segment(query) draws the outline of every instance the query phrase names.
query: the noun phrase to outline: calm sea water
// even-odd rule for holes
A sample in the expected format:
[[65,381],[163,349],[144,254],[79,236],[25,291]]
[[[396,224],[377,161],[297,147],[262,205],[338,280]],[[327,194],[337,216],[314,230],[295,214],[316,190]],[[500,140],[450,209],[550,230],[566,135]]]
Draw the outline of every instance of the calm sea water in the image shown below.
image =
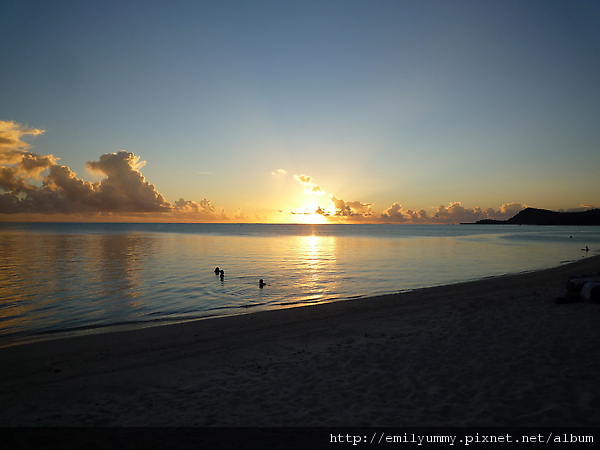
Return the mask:
[[[114,326],[143,326],[222,315],[239,314],[265,309],[281,308],[389,293],[550,267],[597,253],[600,248],[600,227],[555,227],[475,225],[341,225],[189,224],[24,224],[0,223],[0,346],[66,333],[87,332]],[[223,280],[214,274],[215,265],[226,271]],[[257,281],[262,278],[269,284],[260,290]],[[587,244],[591,252],[581,251]]]

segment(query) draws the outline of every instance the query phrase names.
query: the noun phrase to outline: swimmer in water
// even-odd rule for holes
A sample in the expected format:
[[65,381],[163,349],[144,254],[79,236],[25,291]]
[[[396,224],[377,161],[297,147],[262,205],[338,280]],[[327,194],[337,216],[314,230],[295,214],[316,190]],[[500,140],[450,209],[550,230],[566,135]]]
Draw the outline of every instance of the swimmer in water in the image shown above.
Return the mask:
[[219,275],[220,271],[219,267],[217,266],[214,271],[215,275]]
[[220,270],[220,278],[223,279],[224,279],[224,270]]
[[267,285],[263,280],[264,279],[260,279],[259,282],[259,286],[262,290],[263,287]]

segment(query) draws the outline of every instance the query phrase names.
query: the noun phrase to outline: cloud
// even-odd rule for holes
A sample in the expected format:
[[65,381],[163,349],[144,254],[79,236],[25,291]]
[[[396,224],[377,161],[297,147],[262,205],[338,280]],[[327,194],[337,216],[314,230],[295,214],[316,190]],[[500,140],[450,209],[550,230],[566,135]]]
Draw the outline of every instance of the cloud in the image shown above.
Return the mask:
[[173,206],[156,190],[155,186],[146,181],[140,170],[145,163],[132,153],[123,150],[117,153],[103,154],[98,162],[88,162],[87,167],[91,170],[105,174],[106,178],[100,182],[94,184],[95,197],[94,201],[99,203],[101,209],[111,211],[152,212],[169,211]]
[[249,217],[240,209],[239,207],[237,212],[233,217],[233,219],[240,222],[245,222],[249,221]]
[[21,160],[27,149],[31,148],[31,145],[23,141],[23,137],[29,135],[36,136],[44,133],[45,130],[29,128],[11,121],[6,121],[0,120],[0,164],[12,164],[17,163]]
[[357,217],[355,216],[370,217],[375,215],[371,208],[372,204],[364,203],[356,201],[347,202],[332,195],[331,199],[334,205],[335,209],[333,215],[340,217]]
[[199,219],[210,220],[226,220],[227,216],[223,210],[217,211],[216,207],[211,204],[210,200],[205,198],[199,202],[187,200],[180,198],[174,205],[177,213],[192,215]]
[[379,217],[380,221],[388,223],[411,223],[416,224],[429,223],[432,219],[425,210],[415,211],[411,209],[404,211],[402,205],[396,202],[382,213]]
[[[0,214],[28,213],[33,214],[118,214],[123,215],[140,214],[160,220],[219,221],[250,221],[249,217],[239,209],[230,219],[223,209],[218,209],[206,197],[198,202],[181,198],[172,205],[159,193],[155,186],[147,181],[140,171],[146,163],[132,153],[124,150],[102,155],[98,161],[87,161],[87,168],[102,175],[104,179],[93,183],[81,179],[68,167],[58,163],[59,157],[34,153],[26,139],[44,134],[44,130],[29,127],[10,121],[0,121]],[[346,201],[335,195],[327,194],[309,175],[301,174],[293,176],[304,188],[306,195],[319,195],[319,204],[313,201],[311,206],[302,211],[287,211],[293,215],[321,215],[331,221],[431,224],[473,222],[484,219],[506,220],[528,206],[517,202],[503,204],[499,209],[463,206],[460,201],[438,206],[434,211],[404,209],[397,201],[378,215],[373,210],[373,204],[360,201]],[[274,176],[285,176],[288,172],[282,168],[270,173]],[[580,205],[588,210],[592,205]]]
[[[599,209],[600,207],[590,204],[581,204],[579,207],[575,208],[571,208],[566,210],[566,212],[583,212],[592,209]],[[560,211],[565,211],[563,210],[562,210]]]
[[514,202],[502,205],[499,211],[495,211],[489,208],[489,213],[491,217],[497,220],[505,220],[511,218],[519,212],[528,207],[529,206],[518,202]]
[[[27,150],[33,146],[22,139],[29,135],[35,136],[43,134],[44,130],[26,127],[11,121],[0,121],[0,164],[13,166],[12,175],[16,177],[38,178],[40,173],[52,165],[56,164],[57,158],[51,155],[41,156]],[[6,171],[5,177],[9,175]]]
[[[414,210],[410,209],[404,210],[401,204],[396,202],[379,214],[373,210],[373,204],[360,201],[346,201],[334,195],[327,194],[331,203],[330,211],[323,205],[318,206],[316,210],[292,212],[291,214],[317,214],[326,217],[333,222],[337,221],[381,223],[414,224],[440,224],[470,222],[486,219],[505,220],[515,215],[528,206],[517,202],[504,204],[497,210],[493,208],[484,209],[480,207],[471,208],[463,206],[461,202],[453,202],[447,205],[440,205],[432,213],[424,209]],[[303,185],[307,194],[315,193],[326,194],[325,190],[316,184],[311,176],[304,174],[294,175],[294,179]]]
[[315,211],[315,215],[316,214],[322,215],[327,217],[331,215],[331,213],[330,213],[324,209],[320,206],[319,205]]
[[438,222],[445,223],[475,222],[479,220],[489,219],[498,220],[505,220],[513,216],[528,206],[521,203],[515,202],[502,205],[498,211],[491,208],[483,209],[479,207],[471,208],[464,208],[460,202],[454,202],[447,207],[443,205],[439,206],[435,217]]
[[[1,167],[0,190],[5,191],[0,197],[0,212],[19,213],[47,213],[58,212],[63,213],[86,212],[158,212],[172,210],[172,205],[155,189],[154,185],[148,183],[138,169],[143,163],[132,153],[121,151],[117,153],[105,154],[96,162],[88,162],[87,166],[91,169],[106,175],[105,179],[95,184],[79,179],[70,168],[55,163],[55,159],[50,156],[28,154],[11,167]],[[33,183],[35,179],[41,179],[41,186]]]
[[460,202],[454,202],[447,207],[444,205],[440,205],[434,217],[439,221],[443,223],[466,222],[473,222],[483,218],[487,218],[479,207],[472,209],[463,207]]
[[138,156],[123,150],[116,153],[108,153],[101,156],[98,161],[87,161],[86,168],[106,176],[101,181],[93,183],[80,179],[69,167],[57,164],[58,159],[51,155],[41,155],[28,151],[32,146],[24,141],[23,137],[41,135],[44,131],[20,125],[14,122],[0,121],[0,213],[40,213],[44,214],[59,213],[67,214],[82,213],[170,213],[186,215],[201,219],[226,220],[227,216],[223,210],[219,211],[207,199],[197,202],[180,199],[173,205],[158,192],[154,185],[147,182],[140,170],[145,164]]
[[324,194],[325,192],[321,187],[312,182],[312,177],[302,174],[300,175],[294,175],[295,179],[305,186],[305,191],[311,193]]
[[[475,208],[464,207],[461,202],[453,202],[447,205],[440,205],[432,213],[424,209],[414,210],[410,209],[404,210],[401,204],[396,202],[379,214],[375,213],[372,203],[357,201],[346,201],[334,195],[328,195],[331,203],[330,211],[323,205],[318,206],[316,210],[292,212],[291,214],[317,214],[326,217],[331,221],[383,223],[412,224],[440,224],[470,222],[486,219],[505,220],[515,215],[528,206],[518,202],[503,204],[499,209],[475,207]],[[310,194],[316,192],[320,194],[327,194],[324,190],[316,184],[311,176],[304,174],[294,175],[295,179],[305,187],[305,193]]]
[[388,221],[394,223],[406,223],[409,219],[406,214],[406,213],[402,211],[402,206],[396,202],[386,210],[380,216],[383,221]]
[[312,177],[306,175],[300,174],[302,175],[294,175],[295,179],[302,183],[307,184],[312,184]]
[[513,216],[528,206],[521,203],[515,202],[502,205],[498,211],[491,208],[483,209],[479,207],[471,208],[466,208],[459,202],[452,202],[448,206],[442,205],[438,206],[437,210],[433,215],[429,215],[425,210],[414,211],[410,209],[405,211],[400,204],[395,203],[383,212],[379,218],[382,222],[393,223],[409,223],[418,224],[425,223],[440,224],[453,223],[474,222],[485,219],[505,220]]

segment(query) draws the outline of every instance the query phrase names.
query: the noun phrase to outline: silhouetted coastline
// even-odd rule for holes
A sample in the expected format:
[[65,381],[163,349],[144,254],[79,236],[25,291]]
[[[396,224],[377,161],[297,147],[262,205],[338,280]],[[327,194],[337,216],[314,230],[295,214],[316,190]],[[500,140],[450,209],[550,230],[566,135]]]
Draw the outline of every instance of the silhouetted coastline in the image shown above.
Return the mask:
[[529,207],[523,210],[508,220],[499,220],[485,219],[472,223],[462,223],[465,224],[497,224],[520,225],[566,225],[585,226],[600,225],[600,209],[592,209],[581,212],[560,212]]

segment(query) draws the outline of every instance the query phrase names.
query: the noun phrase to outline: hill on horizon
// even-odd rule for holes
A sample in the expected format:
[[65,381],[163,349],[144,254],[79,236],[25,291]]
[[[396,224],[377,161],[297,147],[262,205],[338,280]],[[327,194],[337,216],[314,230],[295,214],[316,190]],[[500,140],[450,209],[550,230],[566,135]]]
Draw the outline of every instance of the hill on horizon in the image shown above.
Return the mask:
[[592,209],[581,212],[560,212],[529,207],[524,209],[511,218],[504,221],[487,219],[477,221],[475,224],[507,224],[530,225],[600,225],[600,209]]

